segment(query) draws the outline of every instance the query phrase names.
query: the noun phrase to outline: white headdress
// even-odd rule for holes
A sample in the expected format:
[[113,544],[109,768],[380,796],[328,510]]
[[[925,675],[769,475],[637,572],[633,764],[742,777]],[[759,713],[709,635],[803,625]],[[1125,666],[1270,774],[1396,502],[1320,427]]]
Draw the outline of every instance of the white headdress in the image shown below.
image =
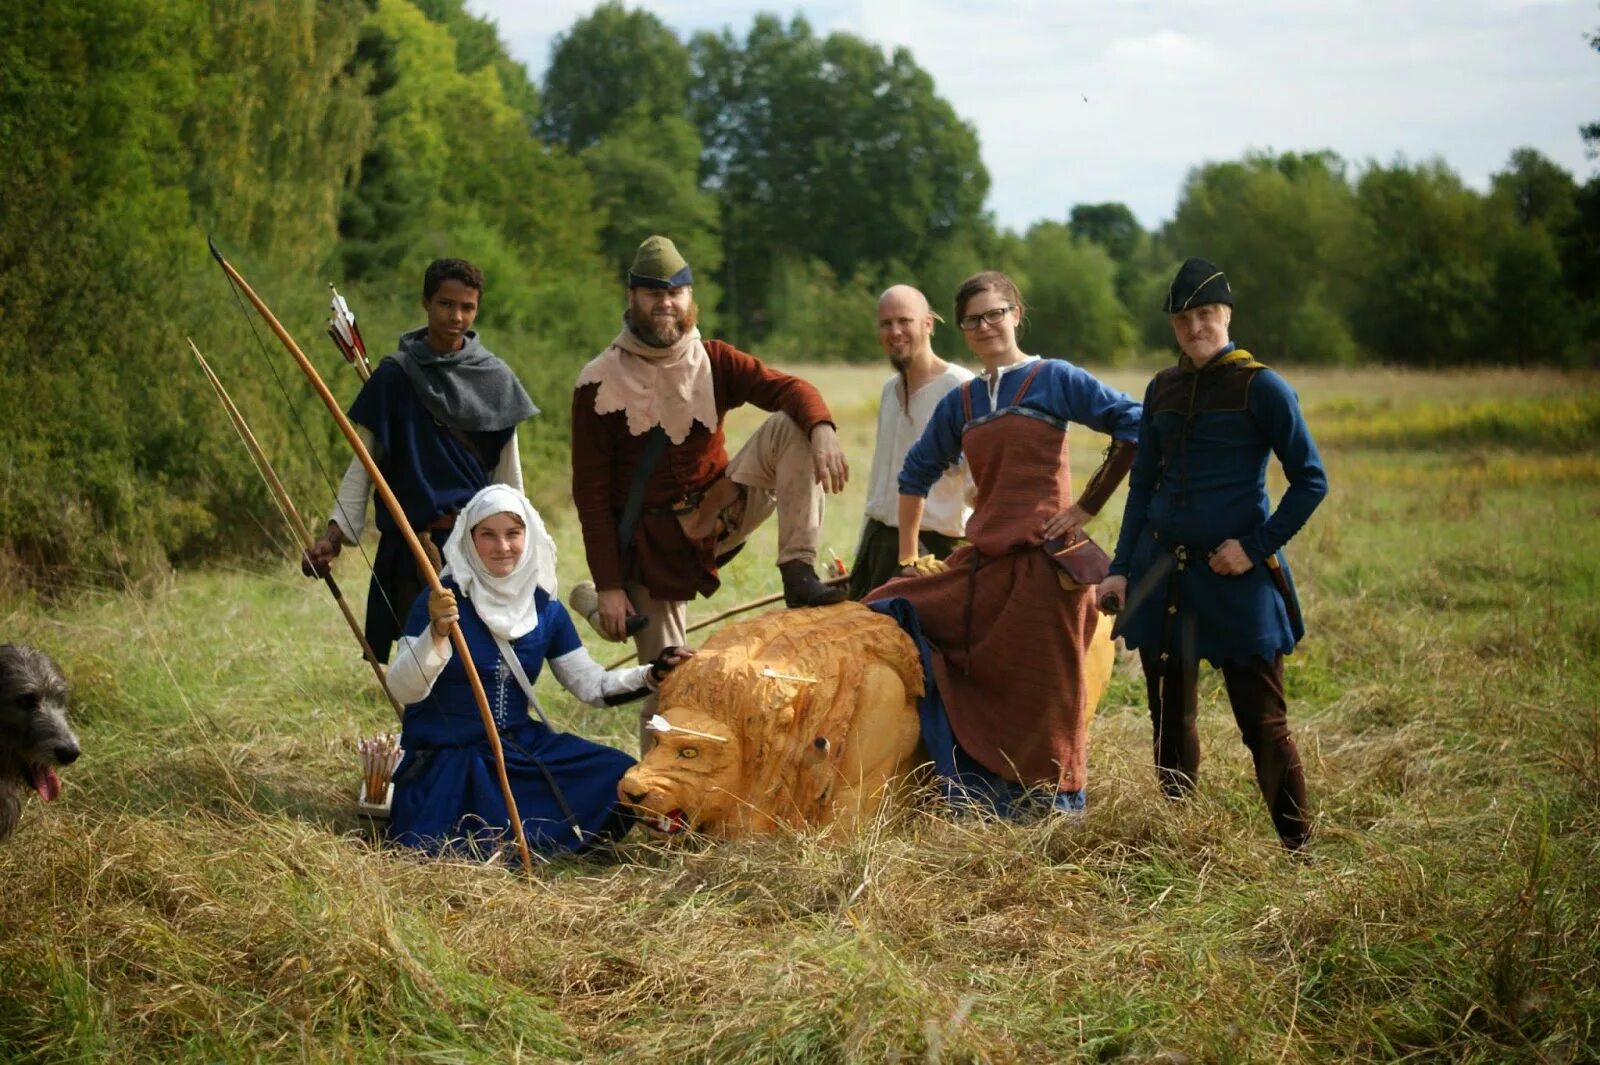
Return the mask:
[[[555,546],[536,510],[521,492],[505,484],[493,484],[479,491],[462,509],[444,547],[445,568],[491,633],[511,641],[537,628],[538,612],[534,594],[536,588],[543,588],[549,597],[555,598],[557,587]],[[510,574],[498,578],[487,571],[472,541],[472,530],[478,523],[498,513],[509,513],[522,520],[525,530],[525,547],[522,555]]]

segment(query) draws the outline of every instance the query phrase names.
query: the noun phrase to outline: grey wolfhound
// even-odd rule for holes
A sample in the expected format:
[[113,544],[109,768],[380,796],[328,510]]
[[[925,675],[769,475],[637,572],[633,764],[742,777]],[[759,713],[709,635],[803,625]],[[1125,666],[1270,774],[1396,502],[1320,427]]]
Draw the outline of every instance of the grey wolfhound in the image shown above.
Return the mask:
[[0,842],[9,837],[17,825],[28,790],[34,791],[46,802],[56,799],[62,787],[55,770],[76,760],[80,753],[79,743],[66,719],[68,687],[58,665],[46,654],[30,646],[0,643]]

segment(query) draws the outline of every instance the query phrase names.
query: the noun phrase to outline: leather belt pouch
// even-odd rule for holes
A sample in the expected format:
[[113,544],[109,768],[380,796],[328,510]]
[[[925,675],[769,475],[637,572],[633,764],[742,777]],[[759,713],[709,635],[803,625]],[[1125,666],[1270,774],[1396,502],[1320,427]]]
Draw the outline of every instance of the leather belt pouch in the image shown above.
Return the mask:
[[1087,535],[1079,531],[1071,542],[1059,537],[1045,541],[1040,547],[1052,560],[1068,580],[1077,585],[1096,585],[1107,578],[1111,560],[1107,553]]

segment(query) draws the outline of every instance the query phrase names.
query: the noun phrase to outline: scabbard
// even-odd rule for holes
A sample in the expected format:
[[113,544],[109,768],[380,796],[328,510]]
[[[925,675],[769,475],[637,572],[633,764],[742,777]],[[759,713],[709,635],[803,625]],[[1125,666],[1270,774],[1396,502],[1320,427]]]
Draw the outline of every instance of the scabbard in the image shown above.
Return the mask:
[[1265,564],[1272,581],[1283,601],[1293,629],[1303,630],[1303,622],[1296,598],[1289,586],[1287,578],[1275,553],[1265,558]]
[[1162,552],[1136,585],[1129,589],[1122,608],[1116,617],[1111,634],[1113,640],[1121,637],[1128,623],[1145,601],[1158,590],[1166,586],[1177,565],[1177,561],[1170,553]]

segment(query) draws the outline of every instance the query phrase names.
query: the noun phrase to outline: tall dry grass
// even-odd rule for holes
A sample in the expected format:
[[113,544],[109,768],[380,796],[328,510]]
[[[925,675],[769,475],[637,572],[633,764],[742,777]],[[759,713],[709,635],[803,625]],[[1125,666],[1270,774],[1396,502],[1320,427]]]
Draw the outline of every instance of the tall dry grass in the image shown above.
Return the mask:
[[[14,595],[0,600],[5,637],[49,648],[74,682],[85,753],[56,805],[34,805],[0,856],[0,1060],[33,1062],[310,1061],[1040,1062],[1595,1061],[1600,1049],[1600,497],[1595,444],[1540,430],[1542,403],[1591,404],[1592,379],[1556,376],[1292,375],[1325,445],[1333,493],[1291,550],[1311,636],[1288,663],[1291,708],[1320,832],[1303,861],[1279,852],[1216,680],[1202,686],[1203,775],[1197,799],[1175,807],[1156,797],[1140,682],[1123,666],[1094,725],[1088,815],[1016,824],[953,817],[925,798],[892,809],[850,840],[797,834],[739,843],[665,846],[634,836],[612,860],[550,864],[533,877],[385,852],[354,813],[354,739],[393,720],[330,603],[285,560],[258,570],[207,569],[42,604]],[[860,508],[879,373],[826,369],[815,374],[835,404],[859,478],[828,519],[828,540],[849,559]],[[574,730],[627,746],[629,714],[580,708],[542,679],[546,705]],[[776,588],[769,536],[731,566],[717,607]],[[583,571],[571,509],[543,495],[567,583]],[[1510,437],[1473,413],[1497,396],[1519,428]],[[1081,479],[1100,443],[1087,435],[1074,445]],[[351,555],[339,573],[358,602],[363,578]],[[1117,515],[1105,514],[1092,531],[1113,539]]]

